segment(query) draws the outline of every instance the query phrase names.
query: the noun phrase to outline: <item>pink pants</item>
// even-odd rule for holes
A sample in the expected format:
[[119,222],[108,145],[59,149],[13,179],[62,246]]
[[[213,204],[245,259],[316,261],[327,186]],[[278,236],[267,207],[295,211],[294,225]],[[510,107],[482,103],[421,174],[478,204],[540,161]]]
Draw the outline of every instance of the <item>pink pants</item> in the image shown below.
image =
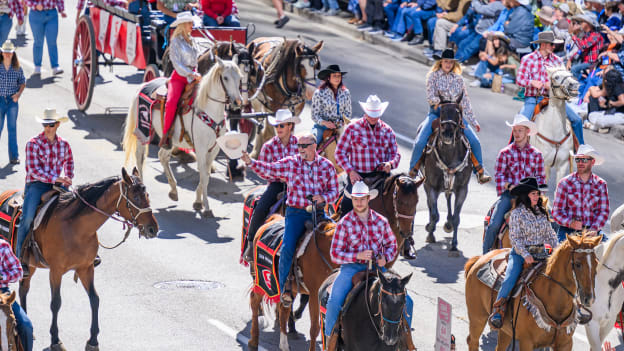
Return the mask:
[[188,82],[186,78],[180,75],[174,70],[169,80],[168,87],[168,91],[167,98],[165,106],[165,112],[163,130],[163,136],[167,133],[171,127],[175,119],[178,103],[181,96]]

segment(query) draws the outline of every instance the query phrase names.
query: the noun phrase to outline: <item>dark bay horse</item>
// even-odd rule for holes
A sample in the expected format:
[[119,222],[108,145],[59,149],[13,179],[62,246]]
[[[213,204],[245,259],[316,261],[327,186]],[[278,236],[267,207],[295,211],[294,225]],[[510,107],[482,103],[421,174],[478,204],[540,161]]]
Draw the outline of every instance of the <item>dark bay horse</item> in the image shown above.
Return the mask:
[[16,319],[12,307],[16,297],[15,291],[10,294],[0,293],[0,320],[3,320],[0,324],[0,350],[15,351],[24,351],[17,333],[16,324]]
[[74,270],[88,294],[90,302],[92,315],[90,337],[85,347],[85,351],[94,351],[99,350],[97,337],[99,333],[98,316],[99,298],[94,285],[94,268],[93,263],[97,253],[99,241],[96,231],[111,217],[127,224],[139,228],[139,237],[153,238],[157,236],[158,224],[152,213],[146,189],[138,175],[138,171],[135,167],[131,176],[122,167],[122,176],[107,178],[98,182],[77,186],[74,191],[61,194],[52,204],[40,225],[32,234],[32,238],[40,249],[44,262],[37,260],[33,254],[27,254],[31,247],[26,247],[24,263],[29,264],[31,274],[20,282],[19,292],[21,305],[26,311],[28,294],[31,279],[37,268],[50,268],[50,273],[52,324],[50,329],[51,337],[50,351],[61,351],[66,350],[59,338],[57,321],[61,303],[60,289],[62,276],[69,270]]
[[[470,146],[463,133],[462,111],[459,104],[462,100],[463,94],[454,102],[441,102],[440,109],[439,127],[433,134],[433,139],[426,153],[424,163],[424,174],[426,179],[424,185],[430,217],[429,223],[425,226],[428,233],[426,241],[433,244],[436,240],[433,234],[440,216],[437,207],[437,203],[440,193],[444,192],[447,204],[447,220],[443,228],[447,233],[454,232],[448,256],[459,256],[457,236],[461,210],[467,195],[472,168],[470,160]],[[455,198],[455,203],[453,208],[451,201],[452,194]]]

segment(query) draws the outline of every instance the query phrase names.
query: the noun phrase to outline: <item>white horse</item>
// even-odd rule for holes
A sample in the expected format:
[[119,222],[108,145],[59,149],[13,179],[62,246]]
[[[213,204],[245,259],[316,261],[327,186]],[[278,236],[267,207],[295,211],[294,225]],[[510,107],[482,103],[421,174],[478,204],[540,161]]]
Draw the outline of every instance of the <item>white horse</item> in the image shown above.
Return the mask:
[[613,232],[624,229],[624,204],[623,204],[614,211],[611,216],[610,223],[611,232]]
[[[174,147],[195,149],[199,174],[199,183],[196,189],[196,198],[192,208],[198,211],[204,210],[202,215],[206,217],[213,217],[208,201],[208,188],[211,167],[220,149],[215,140],[225,133],[227,129],[224,123],[224,115],[227,102],[240,106],[242,101],[240,90],[241,78],[241,73],[236,63],[236,55],[232,61],[226,61],[216,58],[217,62],[200,81],[195,101],[191,110],[183,116],[177,116],[172,128],[171,140]],[[134,157],[142,179],[143,175],[142,168],[149,149],[139,141],[134,133],[137,121],[138,97],[138,91],[133,100],[126,119],[123,146],[126,157],[126,164]],[[158,156],[167,177],[170,188],[169,196],[173,201],[178,201],[177,185],[169,164],[172,148],[168,149],[160,148]],[[162,138],[162,130],[161,111],[156,110],[152,116],[152,127],[158,136]],[[190,140],[190,144],[185,137],[181,138],[182,126],[181,119]]]
[[535,137],[531,138],[531,144],[541,151],[543,155],[547,184],[552,169],[556,170],[557,182],[572,171],[572,165],[570,153],[574,149],[573,140],[573,133],[566,116],[565,105],[568,100],[578,96],[579,82],[562,66],[548,68],[547,71],[549,76],[550,86],[549,103],[534,119],[537,125],[538,133]]
[[590,308],[593,317],[589,323],[585,325],[586,334],[592,351],[600,351],[602,343],[606,337],[613,328],[617,317],[624,303],[624,289],[622,285],[622,280],[624,276],[624,260],[620,259],[624,256],[624,231],[619,231],[613,235],[609,241],[605,244],[601,245],[596,248],[596,255],[600,262],[596,270],[595,283],[595,301]]

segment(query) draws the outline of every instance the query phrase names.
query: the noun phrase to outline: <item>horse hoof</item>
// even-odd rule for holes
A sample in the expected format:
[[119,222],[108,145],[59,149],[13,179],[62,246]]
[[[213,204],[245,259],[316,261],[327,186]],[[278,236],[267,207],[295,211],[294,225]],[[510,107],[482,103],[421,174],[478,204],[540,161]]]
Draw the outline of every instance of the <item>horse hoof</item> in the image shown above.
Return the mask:
[[214,218],[214,214],[213,214],[212,210],[208,209],[202,212],[202,217],[207,218]]
[[85,351],[99,351],[99,346],[97,345],[91,345],[87,342],[86,346],[85,347]]
[[446,222],[443,227],[443,229],[446,233],[450,233],[453,232],[453,226],[450,222]]
[[194,202],[193,205],[193,209],[196,211],[201,211],[203,208],[203,204],[200,202]]
[[427,236],[426,241],[428,243],[436,243],[436,240],[433,234],[431,233]]
[[450,249],[448,253],[448,257],[459,257],[460,255],[459,250],[458,252],[457,248],[453,248],[451,249]]
[[168,195],[170,199],[174,201],[178,201],[178,196],[177,192],[170,191]]
[[52,344],[50,347],[50,351],[67,351],[67,350],[64,346],[62,342],[58,342],[57,344]]

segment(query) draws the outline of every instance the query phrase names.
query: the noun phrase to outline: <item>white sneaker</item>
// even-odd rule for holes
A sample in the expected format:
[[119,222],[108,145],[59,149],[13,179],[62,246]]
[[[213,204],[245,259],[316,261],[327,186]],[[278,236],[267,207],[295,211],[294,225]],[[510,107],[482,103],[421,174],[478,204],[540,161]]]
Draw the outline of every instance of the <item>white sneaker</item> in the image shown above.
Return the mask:
[[41,73],[41,66],[35,66],[33,74],[35,74],[40,75]]
[[475,80],[471,82],[470,85],[472,87],[480,87],[481,83],[481,81],[479,80]]
[[21,25],[18,24],[16,27],[16,34],[21,36],[26,35],[26,24],[24,23]]
[[54,69],[53,67],[53,71],[52,69],[54,75],[59,75],[65,72],[64,71],[63,69],[59,67],[55,67]]

